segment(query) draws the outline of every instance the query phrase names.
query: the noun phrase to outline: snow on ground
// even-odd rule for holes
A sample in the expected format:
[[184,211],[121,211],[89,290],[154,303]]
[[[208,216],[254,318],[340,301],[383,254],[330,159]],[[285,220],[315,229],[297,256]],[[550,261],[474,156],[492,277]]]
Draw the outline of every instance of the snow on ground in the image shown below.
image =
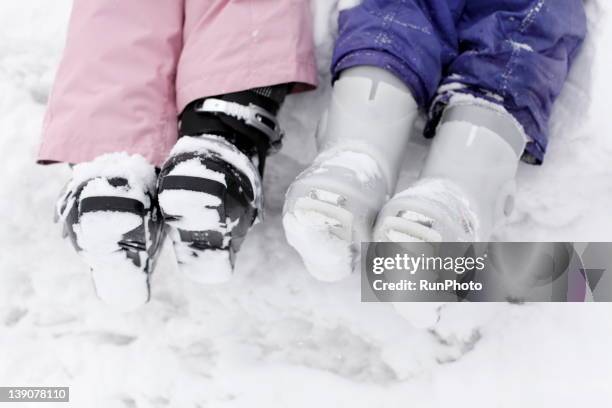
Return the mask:
[[[267,176],[267,220],[256,227],[241,253],[235,278],[231,283],[207,288],[190,283],[176,271],[167,245],[153,282],[153,300],[148,306],[129,314],[116,314],[96,300],[87,270],[66,244],[59,240],[59,229],[51,223],[53,202],[70,172],[64,166],[40,167],[33,165],[46,100],[62,47],[71,0],[2,1],[0,14],[0,215],[0,386],[21,385],[71,386],[71,403],[62,406],[87,407],[378,407],[478,407],[603,406],[612,401],[611,311],[607,304],[510,306],[505,304],[447,305],[433,311],[440,319],[430,330],[417,328],[383,304],[360,304],[358,277],[336,284],[319,283],[307,275],[298,258],[284,241],[279,217],[284,189],[314,153],[313,129],[330,91],[326,85],[314,93],[291,97],[281,117],[289,136],[283,153],[273,158]],[[555,111],[551,151],[543,168],[521,167],[518,209],[512,223],[497,237],[508,240],[612,240],[611,132],[608,98],[612,93],[608,70],[612,65],[612,4],[604,0],[590,0],[591,36]],[[316,32],[321,75],[325,84],[337,8],[335,1],[315,0]],[[413,179],[427,146],[421,141],[410,148],[403,185]]]

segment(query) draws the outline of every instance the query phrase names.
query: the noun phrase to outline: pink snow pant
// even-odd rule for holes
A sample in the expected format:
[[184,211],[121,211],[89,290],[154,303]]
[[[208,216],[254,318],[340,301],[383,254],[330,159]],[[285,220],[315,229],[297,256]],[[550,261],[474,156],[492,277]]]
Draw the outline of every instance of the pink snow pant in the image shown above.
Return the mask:
[[308,0],[74,0],[66,47],[49,102],[43,128],[43,137],[38,159],[40,163],[59,162],[77,163],[91,160],[100,154],[123,151],[142,155],[155,165],[161,165],[177,139],[177,116],[187,104],[199,98],[284,83],[295,83],[295,91],[316,87],[316,69],[314,61],[310,6]]

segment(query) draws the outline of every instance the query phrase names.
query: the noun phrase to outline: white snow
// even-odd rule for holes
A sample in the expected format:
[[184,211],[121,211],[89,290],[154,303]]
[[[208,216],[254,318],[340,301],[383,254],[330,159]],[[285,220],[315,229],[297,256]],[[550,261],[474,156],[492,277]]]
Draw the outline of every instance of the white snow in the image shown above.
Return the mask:
[[[150,207],[150,199],[146,192],[154,190],[155,182],[155,169],[142,156],[136,155],[131,156],[125,153],[115,153],[101,156],[91,162],[79,164],[73,168],[68,181],[61,193],[63,199],[59,200],[59,193],[56,202],[56,210],[58,219],[64,220],[74,203],[74,195],[82,184],[87,181],[80,194],[81,198],[100,196],[118,196],[133,199],[141,202],[146,208]],[[112,186],[107,180],[112,178],[123,178],[128,182],[128,186]],[[131,230],[119,227],[124,232]]]
[[180,272],[194,282],[201,284],[215,284],[224,283],[229,281],[233,273],[231,264],[229,251],[225,250],[210,250],[203,252],[198,252],[198,258],[192,256],[193,251],[184,244],[175,244],[177,260],[182,263],[179,266]]
[[397,194],[396,198],[400,200],[405,199],[413,199],[415,203],[430,203],[431,209],[431,214],[439,214],[440,218],[445,218],[444,214],[450,215],[453,225],[443,225],[444,222],[433,223],[433,230],[441,234],[443,238],[449,239],[444,236],[449,229],[454,232],[463,230],[463,235],[461,240],[474,241],[479,241],[480,232],[479,219],[476,215],[475,211],[465,193],[459,186],[444,179],[430,178],[425,178],[420,180],[409,188]]
[[[333,233],[333,228],[344,226],[342,222],[328,216],[314,208],[311,210],[297,209],[300,204],[299,199],[296,204],[296,210],[292,213],[287,213],[283,218],[283,226],[286,233],[287,241],[302,254],[306,266],[309,272],[320,281],[329,282],[336,282],[350,275],[353,268],[353,252],[346,238],[342,239]],[[352,229],[352,221],[347,226]]]
[[195,158],[178,163],[168,174],[172,176],[184,176],[197,177],[205,179],[213,180],[226,185],[225,174],[215,171],[209,169],[204,166],[199,159]]
[[[548,304],[521,305],[491,304],[403,305],[405,320],[390,305],[360,303],[358,275],[336,284],[319,283],[305,273],[297,255],[285,241],[280,218],[285,188],[314,156],[316,123],[329,97],[328,71],[337,3],[332,0],[315,0],[315,38],[323,87],[312,93],[289,97],[280,119],[288,135],[283,152],[269,160],[265,183],[267,219],[253,230],[238,257],[236,273],[227,285],[198,286],[177,272],[167,244],[152,282],[152,300],[148,305],[128,314],[119,314],[96,299],[87,268],[59,236],[58,227],[52,223],[53,203],[71,171],[63,166],[41,167],[34,164],[44,107],[63,44],[71,0],[21,0],[0,3],[0,173],[0,370],[0,385],[71,385],[71,403],[61,407],[161,408],[166,407],[406,407],[605,407],[612,399],[612,322],[609,304],[564,305]],[[510,225],[496,236],[504,240],[610,241],[612,237],[612,165],[612,130],[609,99],[612,89],[609,71],[612,64],[612,3],[604,0],[588,0],[591,34],[554,112],[550,152],[543,167],[521,166],[517,210]],[[415,179],[428,145],[420,140],[408,152],[401,188]]]
[[393,242],[426,242],[420,237],[416,237],[415,234],[410,235],[405,233],[400,232],[396,230],[387,230],[384,235],[386,240]]
[[419,213],[412,211],[406,210],[401,213],[400,216],[402,218],[419,223],[423,225],[428,226],[433,225],[435,221],[431,218]]
[[332,151],[330,154],[320,158],[321,162],[319,164],[321,168],[338,167],[352,171],[362,184],[366,184],[376,179],[380,179],[382,177],[380,168],[374,159],[368,154],[347,150],[345,151]]
[[[467,88],[466,87],[466,85],[460,82],[450,82],[449,83],[442,85],[438,87],[438,93],[442,93],[451,91],[455,91],[463,89]],[[459,81],[462,79],[459,76],[457,79]]]
[[99,211],[92,213],[86,213],[80,217],[80,222],[74,227],[79,246],[85,251],[93,255],[106,254],[116,251],[120,249],[118,242],[123,239],[123,235],[128,232],[139,226],[142,222],[141,217],[132,213],[112,211]]
[[[141,155],[129,155],[126,153],[121,152],[119,153],[105,154],[90,162],[78,164],[74,166],[70,182],[69,187],[77,187],[82,183],[88,180],[101,177],[106,178],[125,178],[128,182],[130,190],[125,190],[126,197],[137,199],[148,206],[148,201],[145,197],[144,191],[153,191],[156,180],[155,169]],[[92,195],[108,193],[112,194],[114,188],[106,182],[95,181],[97,182],[88,184],[88,188],[83,191],[84,197]]]
[[509,42],[513,48],[517,51],[523,51],[532,52],[534,51],[532,46],[528,44],[509,40]]
[[217,207],[222,203],[220,198],[210,194],[200,192],[185,190],[166,190],[159,194],[159,201],[164,213],[171,215],[179,215],[179,219],[171,222],[174,227],[196,231],[208,230],[213,229],[221,231],[226,231],[225,226],[218,225],[221,221]]
[[212,152],[217,154],[225,161],[233,166],[243,173],[251,182],[254,192],[254,200],[258,202],[261,198],[261,180],[257,170],[247,156],[242,153],[235,147],[219,136],[211,135],[202,135],[194,137],[188,136],[180,138],[170,153],[175,156],[182,153],[199,152]]
[[331,192],[323,190],[318,189],[313,192],[316,196],[317,199],[334,205],[338,205],[342,202],[343,198],[341,195]]
[[129,312],[137,309],[147,302],[149,295],[147,274],[143,270],[136,267],[130,262],[126,262],[124,253],[120,252],[114,252],[103,257],[99,256],[91,256],[87,253],[83,255],[89,265],[93,266],[92,278],[95,283],[95,291],[98,297],[103,300],[109,307],[119,312]]

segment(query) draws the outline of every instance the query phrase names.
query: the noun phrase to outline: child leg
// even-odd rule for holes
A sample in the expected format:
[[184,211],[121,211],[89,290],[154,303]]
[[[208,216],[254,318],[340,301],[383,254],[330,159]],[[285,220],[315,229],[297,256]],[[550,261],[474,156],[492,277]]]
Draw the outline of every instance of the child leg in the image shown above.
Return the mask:
[[376,228],[376,238],[382,240],[400,239],[433,241],[478,240],[487,241],[497,225],[504,221],[512,210],[515,176],[525,143],[528,142],[524,158],[531,163],[541,163],[546,149],[548,121],[553,103],[560,92],[572,61],[585,35],[585,18],[582,0],[565,0],[548,3],[534,0],[510,1],[483,1],[469,2],[458,25],[459,39],[464,44],[470,44],[448,66],[449,75],[445,78],[431,107],[429,132],[436,135],[428,158],[417,186],[400,193],[382,209]]
[[393,192],[413,121],[417,114],[417,106],[411,93],[402,81],[384,69],[368,66],[345,69],[334,86],[330,106],[319,126],[318,140],[320,152],[311,166],[301,173],[288,190],[283,212],[283,224],[288,241],[301,255],[309,271],[320,280],[329,281],[338,280],[350,274],[355,263],[359,258],[359,242],[371,240],[371,229],[379,209]]
[[101,0],[75,0],[69,28],[66,46],[49,101],[43,131],[43,137],[38,158],[41,163],[56,162],[79,163],[89,161],[104,153],[123,152],[143,155],[151,164],[160,165],[176,140],[177,115],[174,87],[177,63],[182,45],[183,0],[161,0],[153,3],[143,0],[112,2]]
[[288,92],[315,86],[316,72],[313,54],[309,1],[290,0],[270,1],[254,0],[237,2],[225,0],[208,1],[186,0],[185,45],[179,63],[177,82],[177,103],[181,110],[179,140],[162,169],[158,186],[160,206],[172,239],[179,267],[193,279],[202,282],[217,282],[227,280],[232,272],[235,255],[250,228],[262,211],[261,177],[266,155],[279,145],[282,134],[275,116]]
[[155,165],[159,165],[176,140],[177,127],[174,85],[176,66],[182,44],[183,0],[161,0],[153,2],[145,0],[116,1],[94,0],[75,0],[65,50],[48,105],[39,157],[41,163],[57,162],[80,163],[74,167],[72,178],[58,204],[57,214],[75,248],[91,269],[97,293],[102,299],[123,309],[135,307],[149,300],[149,278],[163,234],[155,203]]
[[312,89],[316,84],[317,76],[314,53],[310,4],[309,0],[245,0],[241,1],[219,0],[185,0],[184,46],[180,57],[176,81],[178,113],[183,112],[187,105],[202,98],[281,84],[297,84],[296,90]]
[[[319,125],[320,154],[306,171],[302,173],[289,189],[284,210],[284,227],[289,242],[300,254],[310,272],[320,280],[337,280],[350,274],[359,257],[360,242],[371,240],[372,227],[378,211],[394,192],[396,181],[419,104],[423,106],[434,92],[440,80],[443,65],[449,61],[455,47],[455,9],[461,2],[434,1],[427,7],[416,1],[383,1],[365,0],[362,4],[342,12],[339,18],[339,35],[334,54],[332,71],[336,79],[329,110]],[[436,13],[430,13],[435,4],[438,8]]]

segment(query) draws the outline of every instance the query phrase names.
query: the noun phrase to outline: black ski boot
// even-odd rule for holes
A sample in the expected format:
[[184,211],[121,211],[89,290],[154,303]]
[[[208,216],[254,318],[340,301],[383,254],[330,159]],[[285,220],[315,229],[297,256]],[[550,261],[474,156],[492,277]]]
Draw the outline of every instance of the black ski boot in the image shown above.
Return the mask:
[[56,219],[64,224],[63,236],[68,237],[81,257],[91,269],[97,294],[104,301],[123,310],[131,310],[147,302],[150,296],[149,280],[163,236],[163,223],[154,199],[156,170],[140,156],[128,156],[125,152],[101,156],[93,161],[74,166],[72,178],[59,199],[56,210]]
[[158,197],[161,211],[173,242],[179,268],[194,280],[203,283],[227,282],[232,273],[236,255],[248,231],[261,215],[263,206],[262,177],[265,159],[270,152],[279,148],[282,137],[276,115],[288,90],[288,85],[274,86],[197,100],[185,108],[180,119],[180,137],[163,167],[158,182]]

